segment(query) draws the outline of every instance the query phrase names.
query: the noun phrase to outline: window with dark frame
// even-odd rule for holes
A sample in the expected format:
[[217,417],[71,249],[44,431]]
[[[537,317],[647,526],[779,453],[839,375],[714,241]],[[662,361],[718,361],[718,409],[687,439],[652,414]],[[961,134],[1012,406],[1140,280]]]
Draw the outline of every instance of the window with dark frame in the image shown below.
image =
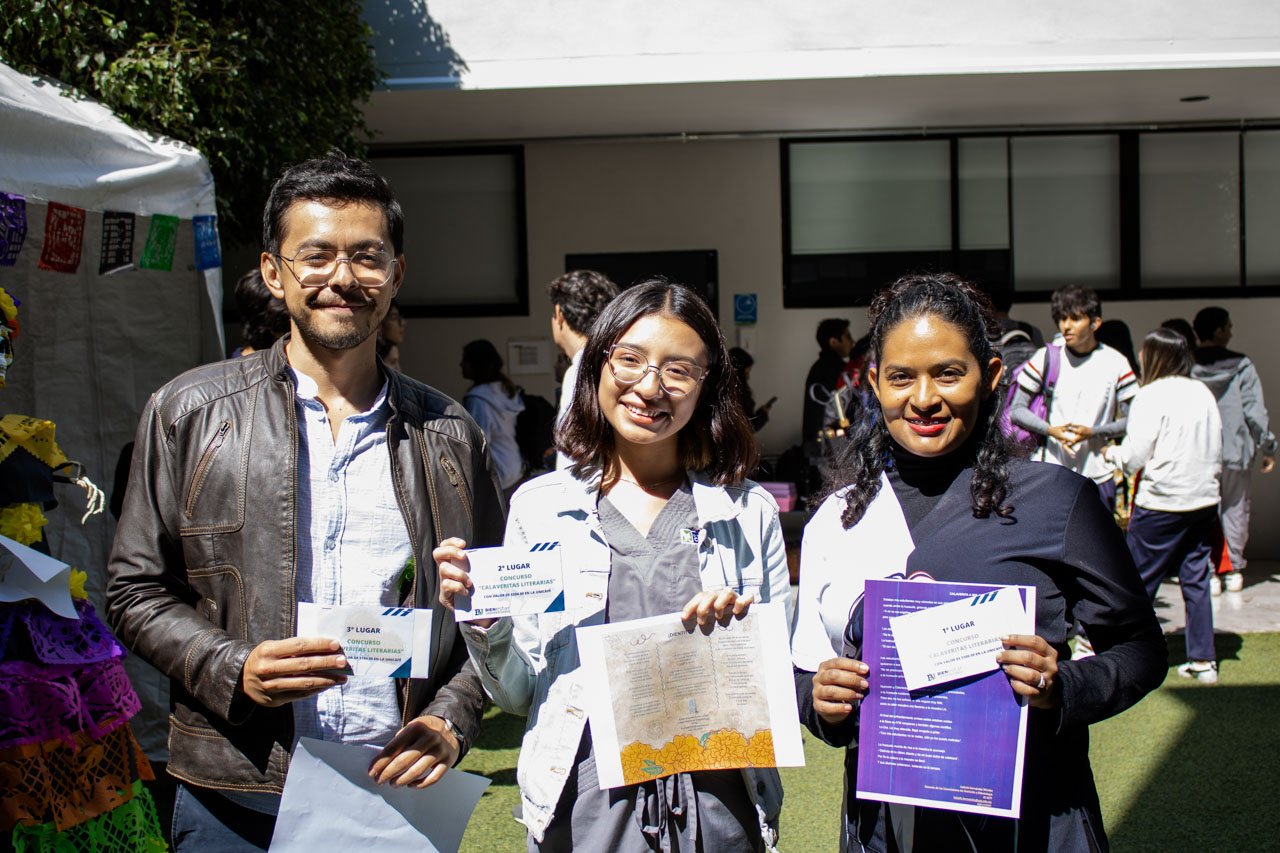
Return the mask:
[[1185,129],[960,134],[931,136],[785,140],[781,141],[785,308],[865,306],[877,290],[904,272],[953,270],[993,292],[1009,291],[1017,301],[1040,301],[1066,282],[1084,284],[1121,299],[1280,296],[1280,240],[1247,240],[1248,232],[1267,235],[1280,229],[1280,128],[1235,126]]
[[371,165],[388,179],[404,211],[407,273],[396,302],[408,317],[529,316],[523,149],[520,145],[479,148],[375,148],[370,151]]

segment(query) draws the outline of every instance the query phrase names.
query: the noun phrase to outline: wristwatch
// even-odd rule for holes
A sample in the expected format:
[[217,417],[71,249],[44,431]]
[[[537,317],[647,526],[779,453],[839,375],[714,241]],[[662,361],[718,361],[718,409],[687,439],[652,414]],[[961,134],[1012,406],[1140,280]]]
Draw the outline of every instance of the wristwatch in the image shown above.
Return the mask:
[[466,750],[466,739],[461,731],[452,721],[440,715],[439,719],[441,719],[458,742],[460,757]]

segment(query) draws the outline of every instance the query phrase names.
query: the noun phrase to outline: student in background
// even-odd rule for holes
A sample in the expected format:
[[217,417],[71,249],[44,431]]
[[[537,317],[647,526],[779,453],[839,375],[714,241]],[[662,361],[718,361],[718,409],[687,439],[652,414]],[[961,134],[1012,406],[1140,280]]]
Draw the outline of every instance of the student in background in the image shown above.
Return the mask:
[[487,437],[496,475],[504,492],[513,489],[520,481],[524,472],[524,462],[516,438],[516,423],[519,413],[525,409],[521,392],[502,371],[503,362],[495,346],[484,338],[464,345],[461,363],[463,377],[474,382],[463,398],[463,404]]
[[405,337],[406,325],[397,303],[393,299],[387,314],[379,328],[376,350],[378,357],[389,367],[399,370],[401,354],[400,349]]
[[1032,433],[1048,439],[1032,458],[1061,465],[1094,481],[1108,509],[1114,506],[1116,490],[1112,467],[1103,460],[1102,451],[1107,441],[1124,435],[1127,405],[1138,389],[1135,374],[1124,355],[1098,341],[1095,334],[1102,322],[1100,300],[1093,290],[1071,284],[1052,294],[1052,316],[1063,337],[1059,374],[1051,390],[1047,420],[1037,417],[1029,407],[1032,398],[1044,390],[1040,370],[1046,359],[1043,348],[1030,358],[1018,378],[1019,390],[1010,409],[1010,421]]
[[1135,351],[1131,332],[1128,326],[1124,321],[1116,319],[1104,320],[1098,327],[1095,337],[1098,342],[1118,352],[1124,356],[1135,376],[1138,372],[1138,359]]
[[1204,384],[1190,377],[1193,362],[1184,337],[1174,329],[1158,328],[1147,334],[1141,351],[1142,385],[1131,403],[1125,441],[1104,451],[1107,460],[1129,475],[1143,471],[1127,530],[1127,543],[1153,602],[1161,581],[1176,569],[1186,610],[1186,642],[1188,662],[1178,668],[1179,674],[1206,683],[1217,683],[1218,677],[1209,589],[1210,554],[1216,530],[1222,451],[1222,424],[1213,394]]
[[1170,329],[1179,333],[1187,342],[1189,352],[1194,356],[1198,346],[1198,342],[1192,324],[1183,318],[1177,317],[1165,320],[1161,324],[1162,328]]
[[401,362],[399,345],[392,342],[384,338],[379,338],[376,347],[376,352],[378,356],[387,367],[400,371]]
[[755,360],[745,349],[734,347],[728,350],[737,381],[743,409],[754,431],[759,432],[768,421],[771,408],[777,398],[773,398],[761,406],[756,407],[753,393],[749,383],[751,370]]
[[[563,421],[569,408],[584,347],[594,323],[604,309],[619,294],[619,288],[606,276],[598,272],[578,269],[559,276],[550,283],[547,290],[552,304],[551,328],[553,340],[560,352],[570,360],[562,378],[558,410],[557,424]],[[556,468],[564,468],[572,464],[568,457],[557,453]]]
[[805,380],[802,425],[802,443],[816,440],[820,430],[828,425],[825,414],[828,400],[843,383],[847,363],[856,342],[850,332],[850,324],[847,319],[830,318],[820,321],[815,336],[821,349],[818,357],[809,370]]
[[236,308],[242,322],[241,345],[232,352],[232,357],[246,356],[258,350],[267,349],[279,338],[290,331],[289,315],[283,300],[273,296],[264,283],[260,270],[255,268],[244,274],[236,283],[234,293]]
[[1030,342],[1037,348],[1044,346],[1044,338],[1039,328],[1029,322],[1015,319],[1010,316],[1013,304],[1013,292],[1011,286],[995,287],[990,295],[994,317],[1001,333],[1000,338],[1015,330],[1019,330],[1025,333]]
[[[518,761],[523,823],[529,828],[529,850],[640,853],[653,850],[760,851],[774,848],[782,793],[777,769],[699,771],[608,790],[599,789],[592,735],[582,703],[585,687],[574,626],[619,622],[682,611],[689,626],[745,615],[752,602],[789,604],[790,585],[776,503],[763,488],[745,479],[756,462],[756,443],[736,398],[726,345],[711,311],[694,291],[661,280],[633,285],[603,311],[588,340],[559,445],[575,464],[524,483],[512,499],[505,542],[523,550],[543,540],[561,542],[566,566],[580,568],[589,606],[558,613],[462,623],[461,628],[487,693],[500,708],[529,718]],[[446,539],[435,552],[444,605],[471,589],[461,539]]]
[[1256,454],[1262,455],[1260,470],[1265,474],[1274,470],[1277,445],[1276,437],[1270,430],[1260,379],[1254,365],[1246,355],[1225,348],[1232,338],[1232,324],[1228,312],[1218,306],[1202,309],[1195,317],[1194,328],[1200,343],[1196,351],[1192,376],[1206,384],[1215,396],[1222,422],[1223,438],[1220,516],[1233,571],[1227,575],[1225,585],[1228,591],[1237,592],[1243,588],[1243,570],[1247,563],[1244,551],[1249,536],[1251,471]]
[[[867,375],[879,404],[836,462],[829,483],[831,493],[805,528],[799,597],[793,625],[792,652],[801,717],[814,735],[834,746],[847,747],[844,851],[1096,851],[1108,848],[1088,757],[1088,726],[1127,709],[1162,682],[1166,669],[1165,641],[1120,533],[1087,481],[1065,469],[1012,458],[999,425],[998,387],[1002,366],[987,337],[995,329],[983,295],[950,273],[904,277],[874,299],[869,311],[874,366]],[[1019,821],[856,799],[859,705],[874,675],[861,660],[861,598],[867,578],[925,575],[939,581],[1036,586],[1035,634],[1008,636],[997,658],[1014,692],[1030,705]],[[1072,661],[1066,636],[1077,618],[1094,638],[1096,657]]]

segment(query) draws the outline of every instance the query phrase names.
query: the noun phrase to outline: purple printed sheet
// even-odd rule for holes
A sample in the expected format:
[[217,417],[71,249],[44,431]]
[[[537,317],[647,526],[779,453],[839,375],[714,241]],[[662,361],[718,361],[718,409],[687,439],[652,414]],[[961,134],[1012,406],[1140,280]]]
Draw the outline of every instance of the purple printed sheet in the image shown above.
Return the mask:
[[[990,585],[884,580],[867,580],[863,608],[863,661],[870,667],[868,696],[861,702],[859,748],[856,792],[857,798],[1013,818],[1019,817],[1028,706],[1017,698],[1002,669],[914,693],[907,690],[889,622],[892,617],[1002,588]],[[1035,589],[1017,586],[1027,611],[1026,633],[1034,633]]]

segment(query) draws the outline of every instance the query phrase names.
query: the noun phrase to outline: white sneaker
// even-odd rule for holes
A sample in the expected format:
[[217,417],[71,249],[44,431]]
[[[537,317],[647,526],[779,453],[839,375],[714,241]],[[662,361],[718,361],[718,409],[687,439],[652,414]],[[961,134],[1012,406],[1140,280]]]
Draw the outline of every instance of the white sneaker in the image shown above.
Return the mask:
[[1243,588],[1243,574],[1239,571],[1232,571],[1226,575],[1225,584],[1226,591],[1231,592],[1240,592]]
[[1209,587],[1211,596],[1216,597],[1221,596],[1223,589],[1223,584],[1220,574],[1214,573],[1210,575],[1209,582]]
[[1179,666],[1176,670],[1180,676],[1193,679],[1204,684],[1218,684],[1218,664],[1214,661],[1190,661]]

